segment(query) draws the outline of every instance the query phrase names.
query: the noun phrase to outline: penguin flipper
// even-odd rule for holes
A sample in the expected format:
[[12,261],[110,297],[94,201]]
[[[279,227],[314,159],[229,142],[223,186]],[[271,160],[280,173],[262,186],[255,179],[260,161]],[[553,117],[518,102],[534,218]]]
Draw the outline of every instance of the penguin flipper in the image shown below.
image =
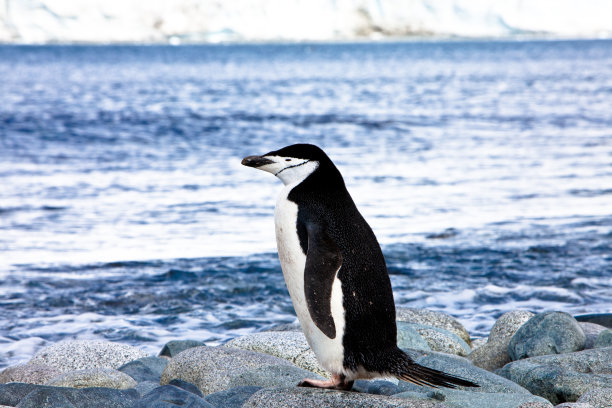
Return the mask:
[[304,274],[304,289],[308,310],[314,323],[330,339],[336,338],[336,329],[331,310],[332,287],[338,272],[342,265],[342,255],[340,249],[330,237],[325,233],[324,229],[317,225],[311,225],[306,227],[308,235],[308,246]]

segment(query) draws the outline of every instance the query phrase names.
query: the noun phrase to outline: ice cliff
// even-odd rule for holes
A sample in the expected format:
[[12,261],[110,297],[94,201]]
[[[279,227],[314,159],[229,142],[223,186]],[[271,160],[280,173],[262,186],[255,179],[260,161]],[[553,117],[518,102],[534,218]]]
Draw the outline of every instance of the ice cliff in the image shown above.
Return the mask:
[[172,42],[269,41],[316,41],[411,36],[476,37],[540,36],[549,37],[612,37],[612,1],[608,0],[225,0],[0,0],[0,42],[35,43],[64,42]]

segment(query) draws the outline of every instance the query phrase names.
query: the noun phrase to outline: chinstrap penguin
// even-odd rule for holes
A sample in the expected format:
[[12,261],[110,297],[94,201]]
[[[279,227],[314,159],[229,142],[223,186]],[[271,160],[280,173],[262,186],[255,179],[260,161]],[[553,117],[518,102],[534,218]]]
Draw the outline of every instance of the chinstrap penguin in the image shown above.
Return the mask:
[[359,212],[346,188],[341,174],[326,154],[317,146],[306,144],[296,144],[259,156],[250,156],[243,159],[241,164],[272,173],[285,184],[277,200],[275,210],[275,227],[279,257],[284,277],[297,315],[307,340],[322,367],[331,373],[331,380],[304,379],[299,385],[315,387],[351,390],[354,380],[393,376],[416,384],[437,387],[478,386],[470,381],[419,365],[397,347],[397,334],[393,294],[383,255],[374,233]]

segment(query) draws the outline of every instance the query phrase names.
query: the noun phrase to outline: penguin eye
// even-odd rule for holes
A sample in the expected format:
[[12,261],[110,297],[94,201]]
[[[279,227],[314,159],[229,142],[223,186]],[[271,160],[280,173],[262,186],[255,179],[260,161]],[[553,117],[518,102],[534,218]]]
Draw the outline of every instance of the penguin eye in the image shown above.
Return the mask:
[[288,158],[284,160],[288,162],[292,160],[293,159]]

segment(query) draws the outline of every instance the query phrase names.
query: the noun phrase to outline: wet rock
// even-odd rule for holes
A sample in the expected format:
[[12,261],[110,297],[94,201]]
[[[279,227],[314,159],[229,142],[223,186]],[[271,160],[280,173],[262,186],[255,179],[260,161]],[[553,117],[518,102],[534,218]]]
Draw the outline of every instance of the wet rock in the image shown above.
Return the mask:
[[498,338],[489,341],[480,347],[473,350],[467,357],[476,366],[491,371],[502,367],[511,361],[508,352],[509,338]]
[[44,386],[34,384],[24,383],[9,383],[0,385],[0,405],[4,405],[14,407],[27,395],[37,389]]
[[272,387],[287,386],[295,386],[305,378],[316,379],[325,379],[325,378],[308,371],[295,366],[285,365],[268,365],[249,370],[230,378],[229,387],[246,386]]
[[610,408],[612,405],[612,387],[608,388],[604,388],[592,389],[588,391],[578,398],[577,402],[580,403],[589,404],[593,408]]
[[464,356],[468,355],[471,351],[470,346],[457,335],[447,330],[436,327],[414,323],[398,322],[397,325],[403,330],[410,328],[416,331],[427,343],[431,350],[439,352]]
[[377,380],[356,380],[352,390],[353,391],[377,395],[392,395],[402,392],[398,385],[388,380],[379,379]]
[[128,362],[147,356],[147,353],[135,347],[123,344],[97,340],[73,340],[75,341],[62,342],[54,344],[41,350],[35,354],[28,364],[41,364],[56,368],[61,372],[65,372],[84,369],[105,368],[109,368],[116,369]]
[[203,397],[203,395],[195,385],[191,383],[182,380],[176,379],[172,379],[168,384],[182,389],[200,397]]
[[534,357],[509,363],[497,372],[501,375],[523,386],[534,394],[545,398],[555,404],[566,402],[574,402],[584,393],[595,388],[612,388],[612,347],[592,349],[572,353]]
[[181,352],[187,349],[195,347],[205,346],[206,344],[203,342],[195,340],[174,340],[165,344],[160,352],[159,356],[163,356],[171,358],[177,355]]
[[428,351],[432,349],[431,348],[424,338],[420,335],[418,331],[413,328],[410,323],[401,322],[397,322],[397,344],[400,349],[415,349]]
[[[430,354],[415,358],[416,362],[421,365],[445,372],[452,375],[469,380],[479,385],[479,387],[463,387],[459,386],[458,389],[479,393],[502,393],[529,394],[529,391],[517,384],[505,378],[473,365],[468,359],[442,353],[428,353]],[[399,387],[404,391],[411,391],[422,392],[423,388],[400,380]]]
[[271,355],[291,362],[299,367],[326,377],[329,375],[319,364],[314,353],[310,348],[303,333],[301,332],[269,332],[255,333],[239,337],[228,342],[225,346],[244,350],[248,350]]
[[205,346],[187,349],[172,359],[162,374],[161,381],[162,386],[174,379],[180,379],[195,384],[202,393],[206,395],[229,388],[231,378],[250,370],[267,365],[292,365],[285,360],[265,354],[244,350],[226,347],[210,347]]
[[589,349],[594,347],[596,339],[600,332],[606,330],[606,327],[597,324],[585,322],[578,322],[581,328],[585,334],[586,339],[585,344],[585,349]]
[[167,408],[177,406],[188,408],[215,408],[214,406],[206,401],[202,398],[188,391],[172,385],[165,385],[156,388],[141,398],[132,408]]
[[147,381],[142,381],[144,382],[140,382],[136,385],[135,389],[141,397],[145,395],[154,389],[160,386],[159,382]]
[[612,347],[612,329],[607,329],[598,334],[594,344],[595,349],[596,348],[609,347]]
[[446,404],[435,401],[413,400],[385,396],[328,390],[298,387],[280,387],[276,388],[264,388],[257,392],[244,403],[243,408],[292,408],[296,407],[305,408],[343,408],[347,407],[356,408],[450,408]]
[[130,376],[138,382],[151,381],[159,383],[162,373],[168,363],[168,360],[164,358],[148,356],[150,357],[144,357],[130,362],[119,367],[118,370]]
[[439,388],[441,389],[429,391],[428,396],[433,399],[443,402],[453,407],[462,408],[480,408],[484,407],[491,408],[517,408],[523,404],[532,403],[538,404],[544,407],[552,408],[552,404],[543,398],[526,393],[517,394],[511,393],[478,393],[469,391]]
[[100,387],[118,389],[127,389],[136,387],[137,383],[132,377],[119,371],[111,369],[98,368],[96,369],[76,370],[62,374],[50,380],[46,385],[58,387],[86,388],[91,387]]
[[508,349],[509,356],[513,361],[529,357],[553,354],[557,354],[568,353],[584,349],[586,341],[586,336],[575,319],[570,315],[564,312],[547,312],[535,316],[519,328],[510,341]]
[[25,364],[9,367],[0,372],[0,384],[6,384],[4,383],[14,382],[36,384],[44,384],[52,378],[57,376],[62,373],[56,368],[40,364]]
[[586,322],[598,324],[608,328],[612,328],[612,313],[599,313],[597,314],[591,314],[581,315],[575,316],[576,320],[580,322]]
[[262,389],[262,387],[252,386],[240,386],[217,392],[209,395],[205,397],[205,400],[217,408],[241,408],[246,401],[254,394],[258,391]]
[[31,392],[22,399],[17,407],[22,408],[128,408],[132,408],[139,395],[135,390],[122,390],[103,388],[86,388],[82,389],[44,386],[37,386],[38,388]]
[[457,335],[465,342],[469,345],[470,343],[470,337],[468,332],[459,321],[450,315],[442,312],[415,308],[396,308],[396,320],[401,322],[416,323],[435,327],[447,330]]
[[489,335],[489,341],[510,338],[518,331],[518,329],[535,315],[534,313],[524,310],[513,310],[502,315],[498,318],[493,326]]

